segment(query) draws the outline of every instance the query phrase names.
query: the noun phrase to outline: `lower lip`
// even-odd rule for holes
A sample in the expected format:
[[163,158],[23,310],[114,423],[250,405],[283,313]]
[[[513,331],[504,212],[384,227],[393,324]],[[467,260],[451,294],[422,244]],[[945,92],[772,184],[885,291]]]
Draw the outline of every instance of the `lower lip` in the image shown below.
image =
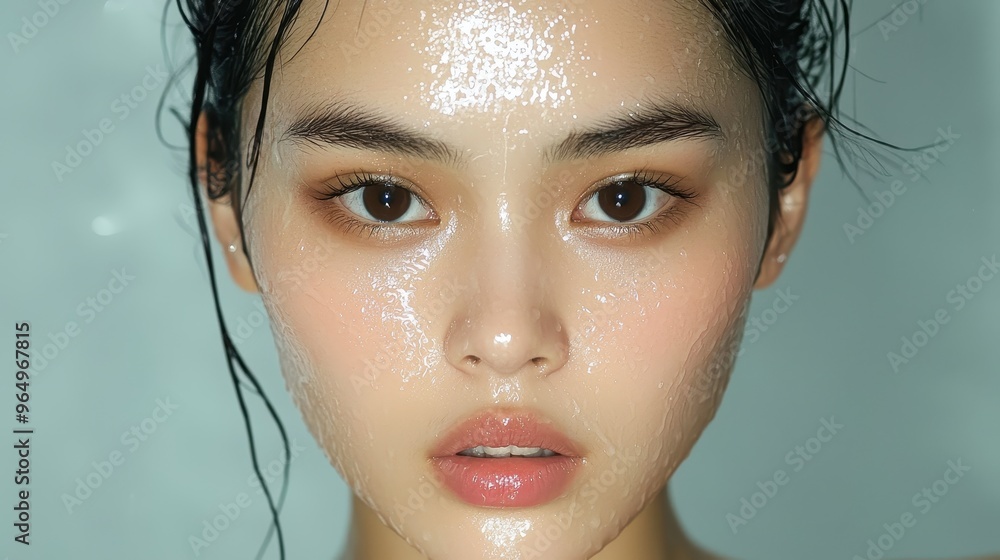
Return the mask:
[[457,455],[433,458],[433,464],[442,483],[462,500],[472,505],[488,507],[529,507],[546,503],[558,498],[568,486],[580,464],[578,458],[565,456],[530,458],[519,457],[499,458],[481,458]]

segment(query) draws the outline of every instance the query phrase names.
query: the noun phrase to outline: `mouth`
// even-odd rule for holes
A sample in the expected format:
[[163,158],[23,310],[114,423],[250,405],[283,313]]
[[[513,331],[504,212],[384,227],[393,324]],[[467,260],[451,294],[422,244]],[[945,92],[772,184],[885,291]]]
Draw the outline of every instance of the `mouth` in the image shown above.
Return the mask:
[[523,411],[492,411],[477,415],[459,424],[444,437],[431,453],[431,460],[439,479],[458,499],[472,505],[483,507],[529,507],[550,502],[562,494],[583,462],[578,445],[547,420],[539,415]]
[[554,456],[558,454],[549,449],[537,447],[528,447],[528,448],[511,445],[504,447],[491,447],[483,445],[478,446],[460,451],[457,455],[485,458],[529,457],[529,458]]

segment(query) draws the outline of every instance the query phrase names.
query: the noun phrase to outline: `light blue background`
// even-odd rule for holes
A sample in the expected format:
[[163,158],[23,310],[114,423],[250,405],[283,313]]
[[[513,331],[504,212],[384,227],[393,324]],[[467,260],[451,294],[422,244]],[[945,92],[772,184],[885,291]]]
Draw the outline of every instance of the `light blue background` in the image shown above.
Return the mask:
[[[877,26],[853,36],[855,77],[845,95],[845,109],[887,140],[908,146],[931,143],[942,126],[961,136],[919,183],[899,174],[908,189],[853,245],[842,230],[865,202],[830,157],[816,186],[804,235],[776,288],[756,295],[751,315],[759,318],[781,288],[801,298],[743,353],[719,414],[671,483],[684,526],[705,546],[733,558],[845,559],[864,554],[868,541],[908,510],[919,520],[886,557],[952,557],[1000,551],[1000,280],[990,281],[968,306],[957,312],[944,300],[950,290],[976,273],[981,257],[1000,253],[999,186],[1000,2],[928,0],[917,14],[887,36]],[[0,347],[13,348],[13,322],[31,321],[37,346],[73,319],[82,330],[32,381],[32,546],[13,545],[13,435],[0,442],[1,554],[20,559],[105,558],[192,559],[188,539],[241,492],[250,492],[251,505],[199,558],[251,558],[270,519],[263,496],[252,492],[248,447],[224,360],[190,204],[182,151],[169,151],[155,136],[154,117],[163,83],[123,120],[113,101],[142,83],[147,66],[161,64],[160,2],[71,0],[16,53],[7,39],[0,46],[3,71],[0,212]],[[305,449],[292,463],[292,485],[283,517],[290,559],[332,558],[345,542],[349,492],[310,437],[282,385],[270,331],[265,324],[250,329],[239,347],[277,404],[293,439]],[[898,374],[890,369],[886,355],[943,306],[952,319]],[[735,535],[725,518],[780,468],[790,473],[790,482]],[[910,499],[958,458],[973,468],[926,515],[917,512]],[[126,461],[70,514],[60,497],[117,449]],[[78,167],[58,181],[51,165],[106,117],[116,126]],[[800,472],[793,472],[784,456],[812,436],[829,415],[845,426]],[[240,292],[223,272],[220,283],[230,329],[261,319],[256,299]],[[88,324],[75,310],[102,289],[121,267],[136,279]],[[133,453],[122,443],[122,433],[150,416],[161,398],[179,406]],[[16,32],[39,8],[35,2],[5,2],[0,9],[0,32]],[[4,429],[13,428],[13,365],[0,366],[0,415]],[[265,464],[281,456],[272,425],[255,402],[255,417]],[[892,0],[859,0],[853,24],[859,30],[891,12]],[[171,27],[166,43],[187,47],[183,27]],[[180,141],[179,129],[168,115],[163,119],[169,139]],[[865,179],[869,192],[889,185]]]

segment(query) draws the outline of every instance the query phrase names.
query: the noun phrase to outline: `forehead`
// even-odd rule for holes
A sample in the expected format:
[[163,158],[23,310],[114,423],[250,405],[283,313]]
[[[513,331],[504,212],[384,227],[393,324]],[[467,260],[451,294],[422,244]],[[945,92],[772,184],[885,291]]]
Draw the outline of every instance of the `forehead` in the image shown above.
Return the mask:
[[616,107],[634,107],[645,99],[665,100],[717,115],[724,126],[740,113],[751,89],[736,69],[717,23],[698,0],[555,0],[549,1],[373,0],[306,0],[289,40],[284,44],[280,70],[276,70],[270,98],[275,107],[273,126],[289,125],[304,109],[336,98],[384,110],[415,126],[443,131],[502,124],[502,131],[530,131],[545,135],[597,120]]

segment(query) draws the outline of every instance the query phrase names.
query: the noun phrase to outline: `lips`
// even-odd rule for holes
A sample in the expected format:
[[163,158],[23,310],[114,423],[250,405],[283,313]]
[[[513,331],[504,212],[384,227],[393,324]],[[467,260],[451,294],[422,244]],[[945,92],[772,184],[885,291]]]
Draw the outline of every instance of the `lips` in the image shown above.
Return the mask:
[[431,452],[431,461],[440,480],[461,500],[472,505],[487,507],[528,507],[549,502],[561,495],[582,463],[579,447],[548,421],[539,415],[524,411],[490,411],[475,416],[463,422],[450,431]]

